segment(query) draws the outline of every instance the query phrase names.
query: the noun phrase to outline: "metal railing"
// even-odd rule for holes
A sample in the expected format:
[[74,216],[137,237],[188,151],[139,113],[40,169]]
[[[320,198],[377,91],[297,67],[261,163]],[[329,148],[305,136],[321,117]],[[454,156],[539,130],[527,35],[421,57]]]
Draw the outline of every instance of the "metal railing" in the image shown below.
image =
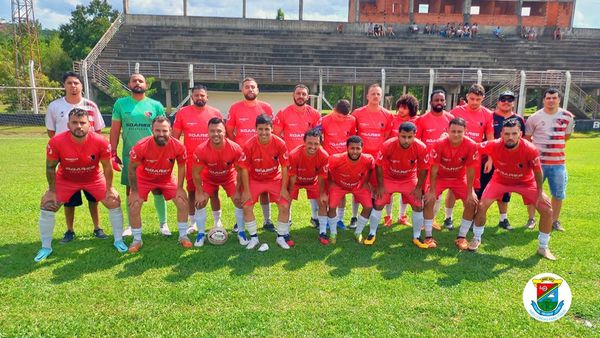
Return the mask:
[[597,118],[600,111],[600,103],[596,100],[590,95],[574,83],[571,83],[570,87],[569,96],[569,103],[572,104],[586,114],[589,118],[593,119]]

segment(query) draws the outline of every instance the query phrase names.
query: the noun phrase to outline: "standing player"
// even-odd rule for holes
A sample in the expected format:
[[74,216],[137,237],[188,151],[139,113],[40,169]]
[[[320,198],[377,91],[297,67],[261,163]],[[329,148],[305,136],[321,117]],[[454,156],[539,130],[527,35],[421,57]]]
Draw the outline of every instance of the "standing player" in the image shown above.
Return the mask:
[[482,143],[479,149],[481,153],[490,155],[496,169],[491,180],[483,193],[482,199],[479,204],[479,209],[475,218],[473,231],[474,237],[467,247],[474,252],[480,245],[486,219],[486,212],[494,201],[500,201],[503,195],[508,192],[515,192],[522,195],[524,203],[528,205],[534,205],[540,214],[540,231],[538,236],[539,246],[537,253],[550,260],[556,260],[555,256],[550,251],[548,245],[552,228],[552,211],[550,202],[543,190],[543,176],[540,164],[540,156],[535,146],[529,142],[521,139],[522,132],[518,120],[513,118],[504,121],[501,139]]
[[[330,156],[328,160],[329,174],[328,184],[329,188],[328,194],[329,198],[328,222],[330,230],[330,242],[335,245],[337,241],[337,229],[336,225],[338,221],[335,208],[346,194],[352,194],[355,201],[362,205],[362,211],[357,220],[357,224],[355,232],[355,237],[358,243],[362,243],[362,231],[366,225],[372,209],[372,192],[369,186],[369,181],[375,165],[374,159],[371,155],[362,153],[363,143],[362,139],[358,136],[354,135],[347,139],[347,151]],[[382,187],[378,184],[376,188],[380,196]],[[378,176],[378,183],[381,183],[381,176]]]
[[[58,134],[69,130],[68,124],[69,120],[69,112],[75,108],[80,108],[87,111],[90,127],[94,131],[100,133],[105,126],[102,116],[96,104],[88,99],[83,98],[82,91],[83,88],[79,74],[68,70],[63,76],[63,86],[65,90],[65,96],[51,102],[48,106],[48,110],[45,116],[45,123],[48,136],[51,138]],[[81,192],[77,191],[64,205],[64,209],[67,229],[60,243],[67,243],[73,240],[75,236],[73,227],[75,212],[75,207],[83,204],[82,201]],[[107,237],[103,230],[99,225],[100,221],[99,219],[98,202],[88,193],[83,192],[88,201],[89,211],[94,227],[93,233],[95,237],[105,239]]]
[[277,204],[279,212],[276,243],[283,249],[288,249],[294,245],[289,233],[289,202],[290,198],[288,188],[288,171],[289,161],[287,149],[283,140],[276,136],[272,135],[272,121],[269,115],[262,114],[255,118],[256,136],[252,137],[243,147],[245,160],[240,163],[243,187],[242,199],[245,223],[246,228],[251,237],[246,249],[254,249],[259,243],[255,217],[252,209],[258,200],[260,194],[267,193],[270,200]]
[[433,210],[436,198],[438,198],[444,190],[450,190],[458,198],[462,200],[464,209],[456,245],[462,250],[466,249],[466,235],[471,226],[477,205],[477,198],[474,192],[474,177],[479,165],[477,147],[477,143],[465,136],[466,124],[465,120],[461,118],[455,118],[449,122],[448,136],[441,139],[431,148],[430,157],[431,163],[429,189],[425,196],[424,225],[426,238],[424,242],[428,248],[436,248],[437,244],[432,236]]
[[369,237],[365,240],[365,244],[373,244],[382,209],[389,201],[393,193],[400,193],[403,201],[411,205],[412,212],[413,238],[413,243],[422,248],[428,247],[419,240],[421,229],[424,221],[422,200],[424,187],[429,165],[429,156],[426,145],[415,138],[416,128],[412,122],[403,122],[399,128],[399,136],[391,138],[385,142],[378,156],[376,169],[379,175],[383,175],[384,189],[383,196],[375,201],[375,206],[369,219],[371,229]]
[[[129,180],[131,186],[129,198],[130,218],[134,240],[129,247],[129,253],[138,252],[142,245],[142,228],[141,213],[142,205],[147,199],[149,193],[164,195],[165,200],[173,200],[177,208],[177,215],[179,235],[179,243],[187,249],[193,246],[187,235],[187,228],[188,206],[187,195],[184,189],[186,153],[184,145],[179,141],[171,136],[171,124],[166,116],[158,116],[151,122],[152,135],[139,140],[130,151]],[[178,166],[177,182],[175,182],[172,171],[176,161]]]
[[305,189],[308,198],[312,201],[319,201],[318,206],[318,214],[319,240],[323,245],[327,245],[329,242],[326,232],[327,222],[327,197],[326,187],[328,154],[321,146],[323,139],[322,135],[318,129],[311,129],[304,134],[304,144],[300,145],[290,152],[289,181],[290,198],[297,201],[300,189]]
[[[544,107],[529,117],[526,123],[526,138],[530,139],[540,152],[541,165],[543,173],[544,180],[548,180],[552,197],[552,226],[554,230],[564,231],[559,219],[563,201],[566,196],[567,175],[565,151],[566,146],[566,142],[570,137],[574,129],[574,116],[569,112],[559,107],[561,96],[557,88],[547,88],[543,95],[543,101]],[[535,226],[534,211],[529,207],[529,220],[526,226],[531,229]]]
[[[121,162],[117,155],[117,148],[121,134],[123,139],[122,161],[123,169],[120,183],[126,186],[127,195],[129,198],[130,192],[130,186],[128,170],[130,161],[129,154],[130,150],[139,140],[152,134],[151,127],[151,123],[156,116],[165,116],[165,110],[161,103],[157,101],[145,96],[147,85],[145,77],[139,73],[131,75],[128,83],[128,87],[131,91],[131,96],[124,97],[117,100],[113,108],[111,129],[110,132],[110,142],[113,153],[113,161],[119,163]],[[166,236],[172,235],[167,224],[167,212],[165,198],[161,195],[154,195],[154,204],[158,215],[160,227],[160,233]],[[124,235],[131,235],[131,226],[124,231]]]
[[[230,107],[226,125],[227,137],[231,139],[243,148],[248,140],[256,135],[256,128],[255,124],[257,116],[264,114],[272,118],[273,114],[271,106],[267,103],[257,99],[259,93],[259,89],[256,81],[252,77],[247,77],[242,82],[241,87],[241,91],[245,99],[237,102]],[[267,193],[260,196],[260,201],[264,219],[263,229],[270,231],[275,231],[275,228],[270,218],[270,206]],[[243,225],[234,225],[234,232],[239,230],[237,229]]]
[[48,183],[48,191],[42,196],[39,224],[42,246],[34,259],[37,262],[44,260],[52,253],[51,241],[55,222],[56,211],[74,195],[82,190],[105,205],[109,210],[109,217],[113,230],[115,248],[124,253],[127,249],[122,240],[123,217],[118,193],[112,186],[113,173],[110,161],[111,155],[110,146],[107,140],[95,132],[90,133],[89,112],[79,108],[74,108],[69,113],[68,131],[61,133],[50,139],[46,151],[46,175]]
[[[240,146],[225,137],[225,126],[222,118],[214,117],[208,121],[208,130],[209,140],[202,142],[193,152],[193,161],[192,174],[196,188],[195,193],[195,215],[198,232],[194,245],[198,247],[202,246],[205,240],[206,206],[209,197],[218,195],[219,186],[223,187],[227,195],[232,198],[234,206],[234,213],[237,224],[244,224],[243,208],[240,199],[242,185],[240,180],[241,176],[237,176],[236,167],[239,172],[239,164],[243,159],[243,152]],[[248,241],[243,229],[238,232],[238,238],[241,245],[247,245]]]
[[[185,107],[178,111],[175,117],[175,121],[173,127],[173,138],[179,139],[184,134],[184,144],[188,155],[186,171],[186,176],[189,205],[189,222],[188,233],[192,233],[197,230],[194,213],[195,207],[195,185],[192,176],[192,168],[193,160],[192,155],[198,145],[208,140],[208,121],[215,117],[222,118],[220,111],[213,107],[207,105],[208,99],[207,87],[201,85],[195,85],[192,89],[191,97],[193,104]],[[210,196],[213,217],[215,226],[220,223],[221,215],[220,201],[218,195]]]

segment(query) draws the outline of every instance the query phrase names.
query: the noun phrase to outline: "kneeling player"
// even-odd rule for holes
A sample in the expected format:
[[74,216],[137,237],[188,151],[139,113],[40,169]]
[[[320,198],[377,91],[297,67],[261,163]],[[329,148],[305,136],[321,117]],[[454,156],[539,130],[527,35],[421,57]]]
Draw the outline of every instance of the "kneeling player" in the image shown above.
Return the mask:
[[474,236],[469,246],[469,250],[475,250],[479,247],[486,220],[486,213],[490,206],[496,201],[500,202],[504,193],[513,192],[521,194],[525,205],[534,205],[540,214],[540,231],[538,236],[539,246],[537,253],[550,260],[556,260],[555,256],[549,251],[548,244],[552,227],[552,210],[550,201],[543,191],[543,176],[541,168],[539,154],[536,147],[531,143],[521,138],[522,134],[518,121],[514,119],[507,119],[503,124],[501,138],[493,141],[481,143],[480,153],[489,155],[492,159],[495,170],[491,180],[484,191],[474,223]]
[[[171,136],[170,122],[165,116],[158,116],[152,122],[152,135],[144,138],[137,142],[130,152],[130,163],[128,172],[131,189],[129,197],[130,219],[134,239],[129,248],[129,252],[134,253],[140,250],[143,243],[141,238],[142,232],[141,210],[143,202],[145,202],[149,193],[162,194],[166,201],[173,199],[177,209],[177,213],[179,236],[179,242],[185,249],[193,246],[187,235],[188,201],[183,185],[185,178],[185,168],[186,152],[182,143]],[[178,168],[177,182],[175,182],[172,172],[175,162],[177,162]]]
[[193,159],[192,175],[196,189],[195,194],[195,221],[198,228],[198,232],[194,246],[199,247],[203,246],[205,239],[205,230],[207,214],[206,207],[209,197],[218,195],[219,186],[223,187],[226,193],[233,200],[236,224],[241,225],[238,230],[238,238],[241,245],[248,245],[244,229],[244,219],[241,201],[241,180],[236,171],[243,158],[243,151],[239,145],[225,137],[225,124],[221,118],[213,117],[208,122],[208,132],[209,140],[203,142],[194,150]]
[[[119,252],[126,252],[127,248],[122,240],[122,234],[123,218],[119,195],[112,185],[113,172],[110,161],[111,157],[111,148],[109,142],[97,133],[89,132],[90,126],[88,112],[82,109],[76,108],[69,112],[68,131],[57,135],[50,140],[47,145],[46,174],[48,182],[48,191],[42,196],[39,224],[42,246],[34,259],[37,263],[47,258],[52,252],[51,244],[56,212],[62,204],[66,203],[73,194],[83,190],[99,201],[109,209],[109,217],[113,230],[115,240],[114,244]],[[101,162],[102,170],[98,167]]]
[[328,154],[321,146],[323,139],[322,134],[316,129],[311,129],[304,134],[304,143],[292,150],[290,154],[290,166],[289,170],[290,180],[289,185],[290,195],[292,199],[297,200],[300,189],[305,189],[308,199],[318,201],[319,241],[326,246],[329,242],[326,232],[327,222],[327,198],[326,187]]
[[429,158],[426,145],[415,137],[416,128],[413,122],[404,122],[400,125],[398,136],[390,139],[385,142],[378,156],[376,169],[379,175],[383,175],[384,189],[382,198],[376,200],[374,209],[371,213],[369,222],[371,230],[369,235],[364,244],[374,244],[376,232],[379,223],[383,207],[390,202],[392,193],[401,193],[402,201],[411,205],[412,211],[413,243],[421,248],[429,247],[419,240],[423,219],[423,188],[429,166]]

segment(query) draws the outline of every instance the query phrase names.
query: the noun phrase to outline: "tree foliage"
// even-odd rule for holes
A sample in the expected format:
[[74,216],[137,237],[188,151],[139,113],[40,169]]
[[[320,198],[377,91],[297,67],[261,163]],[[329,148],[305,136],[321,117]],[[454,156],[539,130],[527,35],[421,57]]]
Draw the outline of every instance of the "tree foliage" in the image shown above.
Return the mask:
[[283,20],[285,19],[285,15],[284,12],[282,8],[278,8],[276,18],[276,20]]
[[[111,97],[115,99],[122,97],[131,95],[131,93],[128,89],[123,87],[120,81],[114,75],[109,75],[108,80],[109,84],[109,88],[108,90]],[[146,77],[147,89],[145,93],[147,97],[151,97],[155,95],[158,89],[152,87],[156,79],[153,77]]]

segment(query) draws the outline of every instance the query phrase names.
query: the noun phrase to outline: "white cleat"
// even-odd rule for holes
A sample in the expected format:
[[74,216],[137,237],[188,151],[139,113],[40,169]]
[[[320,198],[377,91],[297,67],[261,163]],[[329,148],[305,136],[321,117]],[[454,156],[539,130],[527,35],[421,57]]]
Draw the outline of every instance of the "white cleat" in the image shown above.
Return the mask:
[[250,250],[254,249],[260,244],[258,238],[259,237],[251,237],[246,246],[246,249]]
[[169,228],[167,223],[164,223],[160,225],[160,227],[159,232],[164,236],[169,237],[167,236],[171,236],[171,232]]
[[276,240],[276,244],[282,248],[283,249],[290,249],[290,247],[285,240],[286,239],[282,236],[278,236]]
[[195,223],[194,223],[190,225],[187,229],[186,233],[189,235],[194,233],[198,231],[198,229]]
[[122,236],[126,237],[131,236],[132,236],[132,230],[131,226],[129,226],[123,230]]
[[205,239],[206,238],[204,234],[198,234],[194,243],[194,247],[202,247],[204,245]]
[[245,246],[247,246],[249,244],[249,240],[248,240],[244,231],[239,231],[237,237],[238,235],[238,238],[240,245]]

